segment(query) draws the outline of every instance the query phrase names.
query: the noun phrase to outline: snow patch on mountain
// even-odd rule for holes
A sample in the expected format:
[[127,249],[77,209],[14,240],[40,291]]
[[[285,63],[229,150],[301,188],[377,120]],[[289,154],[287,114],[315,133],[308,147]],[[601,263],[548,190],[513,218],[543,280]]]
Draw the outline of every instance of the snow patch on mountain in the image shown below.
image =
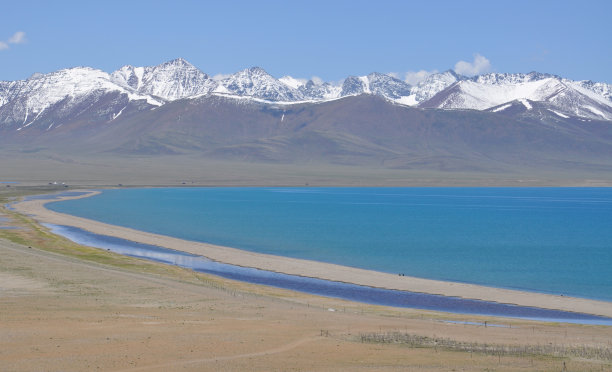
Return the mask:
[[414,94],[412,94],[408,96],[405,96],[395,99],[394,102],[404,105],[409,106],[415,106],[419,103],[416,100],[416,95]]
[[285,76],[278,79],[280,82],[293,89],[298,89],[303,86],[307,83],[307,80],[294,78],[290,76]]
[[567,119],[569,118],[569,116],[554,110],[550,110],[549,108],[549,111],[553,112],[555,114],[560,117]]
[[522,98],[518,100],[524,105],[527,110],[530,110],[534,108],[532,106],[527,99]]
[[491,112],[499,112],[505,110],[513,105],[511,104],[513,103],[507,103],[509,104],[505,104],[491,110]]

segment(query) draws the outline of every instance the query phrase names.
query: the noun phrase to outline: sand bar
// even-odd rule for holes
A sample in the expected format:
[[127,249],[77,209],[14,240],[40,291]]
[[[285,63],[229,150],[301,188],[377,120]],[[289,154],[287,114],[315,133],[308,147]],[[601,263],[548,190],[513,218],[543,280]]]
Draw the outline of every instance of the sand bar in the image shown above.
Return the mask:
[[288,274],[382,288],[445,295],[473,299],[567,311],[571,311],[612,317],[612,303],[610,302],[497,288],[470,284],[426,279],[379,272],[327,263],[257,253],[221,246],[175,238],[108,224],[52,211],[45,208],[45,204],[52,201],[80,198],[96,195],[98,191],[91,191],[86,194],[72,197],[64,196],[54,200],[44,199],[23,201],[12,205],[16,211],[29,215],[40,222],[77,227],[96,234],[107,235],[142,243],[159,246],[203,256],[213,260],[229,264],[266,270]]

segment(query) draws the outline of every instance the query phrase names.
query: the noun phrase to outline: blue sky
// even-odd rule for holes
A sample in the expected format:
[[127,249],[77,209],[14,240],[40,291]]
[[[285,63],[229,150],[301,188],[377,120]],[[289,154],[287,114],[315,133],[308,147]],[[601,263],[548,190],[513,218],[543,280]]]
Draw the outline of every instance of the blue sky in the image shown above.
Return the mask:
[[379,0],[373,1],[187,1],[35,1],[0,1],[0,80],[24,79],[36,72],[50,72],[63,68],[86,65],[111,72],[123,65],[147,66],[182,57],[210,75],[232,73],[251,66],[260,66],[276,77],[287,75],[302,78],[319,77],[325,80],[340,80],[349,75],[363,75],[374,71],[397,74],[400,78],[413,81],[426,72],[457,68],[467,74],[487,72],[547,72],[578,80],[586,79],[612,83],[612,1],[394,1]]

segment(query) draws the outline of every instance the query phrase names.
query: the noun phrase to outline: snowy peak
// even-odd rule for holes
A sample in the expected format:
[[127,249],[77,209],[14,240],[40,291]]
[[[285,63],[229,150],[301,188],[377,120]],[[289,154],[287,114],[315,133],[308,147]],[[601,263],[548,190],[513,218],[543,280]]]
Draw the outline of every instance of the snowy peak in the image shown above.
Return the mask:
[[179,57],[179,58],[174,59],[163,63],[156,67],[165,68],[181,68],[198,69],[190,63],[184,59]]
[[426,79],[415,86],[411,88],[411,93],[414,97],[414,101],[418,103],[424,102],[430,99],[438,93],[460,80],[464,80],[466,78],[457,74],[452,70],[448,70],[441,73],[436,73],[429,75]]
[[[490,74],[478,76],[470,79],[459,80],[420,104],[420,107],[448,109],[464,109],[487,110],[513,101],[524,102],[543,102],[549,104],[552,109],[561,114],[601,120],[612,120],[612,102],[604,96],[591,90],[596,88],[592,85],[563,79],[557,76],[532,72],[528,74]],[[602,86],[598,86],[602,91],[606,88]]]
[[265,100],[286,102],[304,100],[303,95],[296,89],[291,87],[268,74],[265,70],[259,67],[252,67],[238,72],[219,82],[219,85],[214,92],[221,93],[226,93],[241,96],[248,96]]
[[[470,109],[483,110],[508,102],[523,98],[538,101],[544,100],[566,88],[556,80],[551,78],[539,80],[531,80],[522,79],[510,82],[505,82],[499,83],[495,75],[491,78],[485,77],[473,80],[465,80],[457,82],[447,88],[431,99],[437,108],[452,109]],[[431,101],[428,106],[431,107]]]
[[111,74],[113,81],[122,86],[136,90],[138,93],[156,96],[170,101],[191,96],[208,93],[214,90],[217,84],[214,80],[191,64],[183,59],[179,58],[156,66],[142,67],[124,66]]
[[603,97],[612,102],[612,84],[601,83],[589,81],[579,81],[575,82],[578,86],[591,91],[598,95]]
[[299,87],[298,89],[305,99],[320,101],[334,99],[340,97],[341,91],[341,86],[331,84],[327,82],[319,83],[321,82],[316,83],[312,80],[308,80],[305,84]]
[[36,74],[25,80],[10,82],[2,84],[2,95],[0,109],[0,123],[11,124],[19,123],[23,126],[29,126],[37,120],[45,117],[51,109],[55,110],[55,116],[68,116],[73,114],[72,110],[78,107],[80,110],[93,105],[104,96],[123,97],[124,101],[142,100],[151,105],[161,105],[160,101],[146,95],[139,94],[131,89],[116,84],[107,72],[87,67],[77,67],[75,68],[65,69],[47,74]]
[[551,78],[561,79],[558,77],[550,74],[546,74],[535,72],[531,72],[527,74],[516,73],[512,74],[506,73],[493,73],[476,76],[468,80],[481,84],[494,85],[513,84],[517,84],[533,82]]
[[144,67],[135,67],[128,65],[122,67],[118,70],[112,73],[112,79],[118,84],[135,90],[139,89],[142,83],[142,78],[144,71]]
[[389,75],[376,72],[373,72],[366,76],[350,76],[344,80],[341,88],[340,97],[363,94],[372,94],[384,97],[391,100],[395,100],[411,95],[411,86],[404,82]]
[[612,120],[612,84],[587,81],[575,81],[554,75],[535,72],[524,74],[493,73],[470,77],[459,75],[451,70],[432,74],[419,84],[412,86],[390,75],[374,72],[366,76],[349,76],[340,83],[323,82],[319,79],[307,80],[287,76],[276,79],[260,67],[246,68],[218,82],[181,57],[155,66],[139,67],[127,65],[111,73],[88,67],[77,67],[46,74],[35,73],[27,79],[18,81],[0,81],[0,125],[21,128],[46,124],[49,128],[68,117],[86,120],[112,121],[118,116],[134,110],[150,109],[174,100],[212,94],[221,94],[271,102],[318,102],[362,94],[376,95],[398,104],[451,110],[468,109],[522,115],[554,115],[561,118],[565,117],[600,120]]
[[344,97],[345,96],[357,95],[366,93],[370,93],[369,82],[366,77],[349,76],[343,81],[340,96]]
[[379,95],[391,99],[399,99],[403,97],[411,95],[411,86],[407,83],[391,76],[375,72],[368,75],[367,78],[370,90],[373,94]]

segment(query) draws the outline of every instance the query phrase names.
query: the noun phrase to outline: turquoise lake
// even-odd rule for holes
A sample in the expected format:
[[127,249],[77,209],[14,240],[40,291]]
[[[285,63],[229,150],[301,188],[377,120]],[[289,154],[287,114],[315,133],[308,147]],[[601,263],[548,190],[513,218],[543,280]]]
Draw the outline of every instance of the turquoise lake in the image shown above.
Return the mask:
[[326,262],[412,276],[607,300],[612,302],[612,189],[602,188],[162,188],[107,190],[95,197],[48,204],[48,209],[150,232],[258,252]]

